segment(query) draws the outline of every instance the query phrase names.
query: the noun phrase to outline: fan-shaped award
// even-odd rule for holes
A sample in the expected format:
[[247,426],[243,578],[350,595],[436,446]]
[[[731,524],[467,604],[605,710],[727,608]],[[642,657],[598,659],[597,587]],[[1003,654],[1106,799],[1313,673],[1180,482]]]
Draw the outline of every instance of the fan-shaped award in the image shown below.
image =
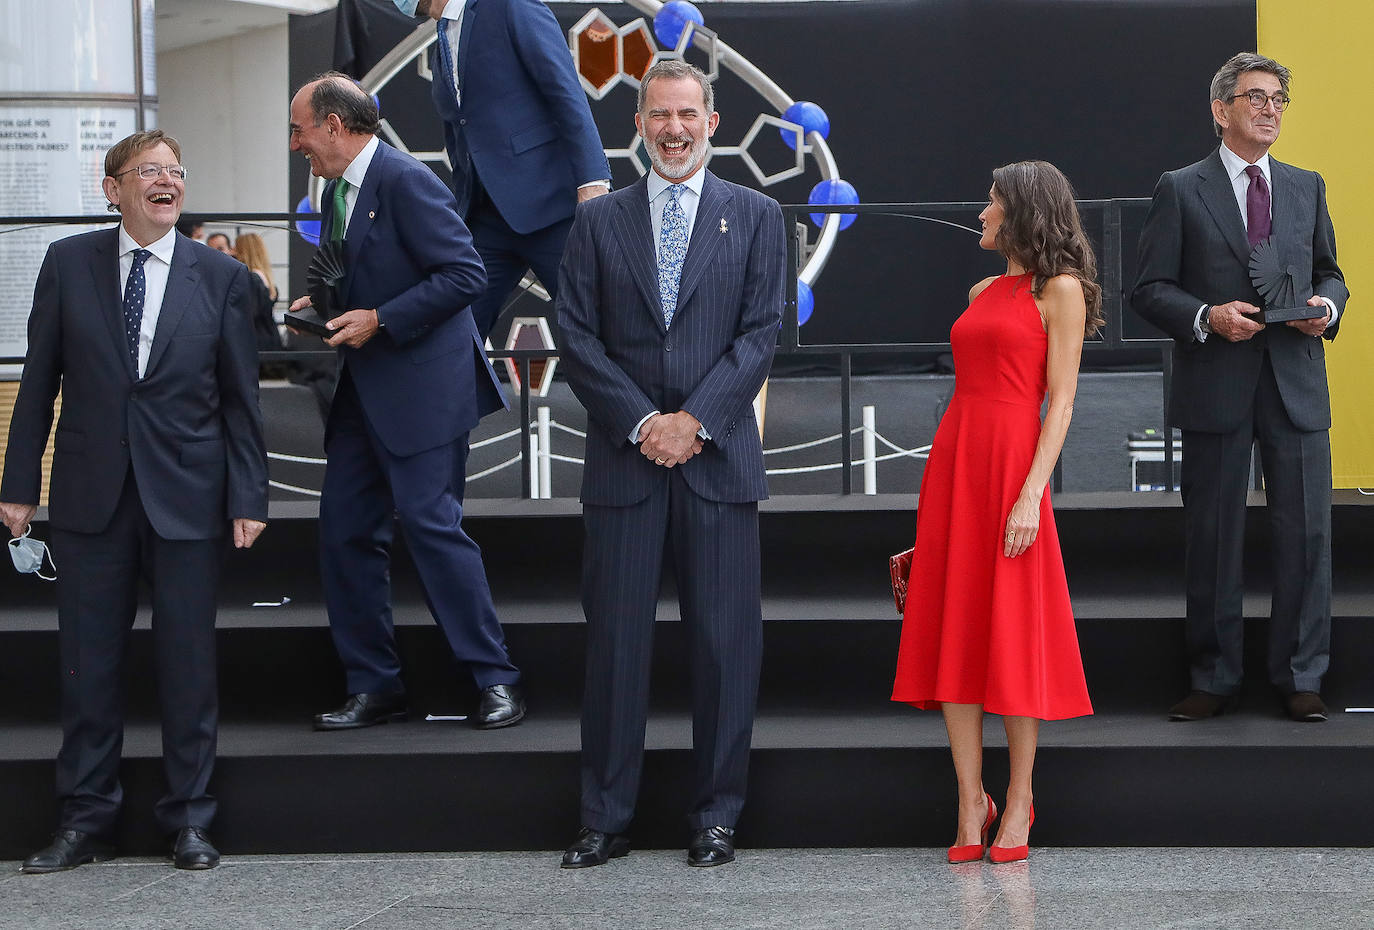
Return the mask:
[[1328,313],[1325,306],[1312,307],[1300,302],[1296,296],[1296,287],[1293,277],[1283,263],[1272,238],[1268,238],[1255,245],[1251,252],[1249,260],[1249,275],[1263,302],[1263,310],[1258,316],[1259,321],[1266,324],[1321,317]]
[[341,291],[346,274],[343,241],[323,243],[317,250],[306,270],[307,291],[312,301],[312,307],[285,314],[285,321],[288,326],[326,338],[334,334],[324,324],[343,312]]

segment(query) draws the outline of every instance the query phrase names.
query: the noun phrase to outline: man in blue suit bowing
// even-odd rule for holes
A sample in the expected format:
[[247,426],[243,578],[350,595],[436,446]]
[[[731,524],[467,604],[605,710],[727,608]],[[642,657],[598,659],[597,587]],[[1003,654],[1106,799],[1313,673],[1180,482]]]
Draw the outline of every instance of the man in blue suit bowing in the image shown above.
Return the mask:
[[[343,241],[347,275],[341,305],[353,308],[330,321],[330,344],[340,350],[340,375],[326,429],[327,465],[320,512],[321,563],[331,630],[347,676],[348,700],[340,709],[315,716],[317,730],[349,729],[405,717],[406,701],[392,630],[389,571],[393,511],[397,515],[434,615],[458,659],[470,668],[481,696],[475,725],[491,729],[519,723],[525,712],[519,673],[508,656],[478,547],[463,531],[461,497],[469,432],[485,414],[505,405],[468,308],[486,283],[483,268],[449,191],[425,165],[377,139],[378,113],[374,100],[346,75],[329,72],[301,88],[291,103],[291,148],[309,158],[313,175],[331,179],[324,192],[322,239]],[[309,298],[299,298],[291,309],[309,306]]]
[[582,601],[588,625],[586,681],[582,713],[582,831],[563,857],[564,868],[592,867],[626,854],[642,761],[652,637],[665,547],[673,553],[693,677],[695,788],[689,811],[689,865],[713,866],[734,860],[734,826],[743,806],[761,656],[760,562],[757,502],[767,496],[761,442],[751,403],[770,369],[783,302],[785,251],[782,214],[776,202],[753,190],[721,181],[703,167],[717,121],[711,85],[701,71],[678,59],[655,64],[642,81],[636,122],[654,169],[643,181],[580,207],[564,258],[557,309],[568,381],[589,414],[582,492],[586,535]]
[[530,268],[552,296],[556,297],[558,270],[576,204],[608,192],[612,174],[566,42],[554,16],[540,0],[394,0],[404,14],[428,16],[437,21],[437,37],[430,50],[433,100],[444,127],[458,209],[471,231],[488,276],[487,289],[472,306],[475,323],[485,339],[512,290]]

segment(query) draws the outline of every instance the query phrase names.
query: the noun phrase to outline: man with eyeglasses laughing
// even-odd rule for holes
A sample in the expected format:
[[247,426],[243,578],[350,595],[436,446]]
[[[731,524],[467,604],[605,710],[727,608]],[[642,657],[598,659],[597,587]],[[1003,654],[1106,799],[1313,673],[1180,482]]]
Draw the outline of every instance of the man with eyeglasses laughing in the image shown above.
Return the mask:
[[[1334,339],[1348,298],[1321,176],[1270,158],[1289,99],[1290,70],[1264,55],[1240,52],[1223,65],[1211,83],[1211,116],[1222,145],[1204,160],[1161,176],[1140,237],[1139,277],[1131,299],[1136,311],[1174,338],[1173,379],[1167,420],[1183,432],[1182,494],[1185,509],[1186,631],[1192,691],[1169,711],[1170,719],[1184,721],[1212,717],[1233,708],[1242,682],[1242,559],[1251,446],[1259,442],[1272,532],[1273,584],[1267,673],[1294,721],[1322,722],[1328,713],[1318,693],[1328,664],[1331,616],[1331,418],[1322,339]],[[1266,308],[1259,289],[1292,290],[1285,304]],[[1266,253],[1276,279],[1255,281],[1251,269],[1263,267]],[[1281,323],[1263,314],[1282,310]]]
[[154,809],[178,869],[212,869],[220,859],[206,832],[217,808],[207,788],[215,761],[218,714],[214,626],[219,572],[228,536],[238,548],[251,547],[267,520],[267,465],[258,401],[257,360],[250,308],[250,274],[243,264],[176,233],[187,180],[177,142],[158,129],[129,136],[107,152],[103,189],[112,210],[121,214],[119,226],[53,242],[37,277],[22,380],[11,423],[0,495],[0,517],[15,537],[24,534],[40,499],[41,465],[59,388],[64,401],[55,434],[48,516],[57,581],[63,739],[57,760],[59,828],[51,844],[22,863],[27,874],[59,871],[115,856],[112,837],[123,797],[119,774],[123,726],[123,662],[142,575],[152,579],[152,624],[167,790]]

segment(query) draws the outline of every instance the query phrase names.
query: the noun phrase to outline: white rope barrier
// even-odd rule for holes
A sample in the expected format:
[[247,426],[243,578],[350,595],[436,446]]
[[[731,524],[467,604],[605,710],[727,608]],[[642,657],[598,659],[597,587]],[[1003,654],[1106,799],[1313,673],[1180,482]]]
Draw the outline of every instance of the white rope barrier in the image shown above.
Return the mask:
[[269,486],[274,488],[302,494],[314,497],[321,497],[321,491],[292,485],[273,480],[269,480]]
[[282,453],[267,452],[267,456],[269,459],[288,462],[325,465],[327,459],[315,457],[299,456]]
[[[585,459],[553,453],[548,438],[549,431],[556,430],[584,439],[586,432],[563,424],[551,418],[530,421],[526,428],[541,430],[545,438],[542,443],[536,435],[531,450],[536,451],[532,482],[538,481],[538,488],[544,498],[550,497],[548,462],[555,461],[575,465],[585,465]],[[931,446],[926,445],[910,449],[903,449],[873,429],[871,433],[874,441],[893,451],[853,461],[851,467],[858,468],[899,458],[927,459]],[[836,462],[817,465],[770,468],[765,470],[767,475],[794,475],[836,470],[843,467],[843,463]],[[762,450],[765,456],[799,451],[839,441],[843,434],[837,433],[822,438],[786,446]],[[469,482],[488,477],[520,463],[520,454],[467,477]],[[292,463],[324,465],[327,460],[323,458],[268,452],[269,459]],[[522,429],[516,428],[471,444],[473,450],[521,436]],[[282,490],[318,497],[320,491],[270,480],[269,486]],[[865,433],[865,426],[851,428],[850,435]]]

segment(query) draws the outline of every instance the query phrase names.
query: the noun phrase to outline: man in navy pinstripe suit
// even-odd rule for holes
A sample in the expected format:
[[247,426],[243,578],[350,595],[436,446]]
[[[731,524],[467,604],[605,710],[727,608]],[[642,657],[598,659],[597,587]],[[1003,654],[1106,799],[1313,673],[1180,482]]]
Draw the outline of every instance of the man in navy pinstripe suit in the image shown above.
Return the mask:
[[654,170],[633,186],[580,205],[562,263],[557,313],[569,383],[589,413],[582,497],[586,531],[582,600],[588,624],[588,650],[582,720],[582,831],[562,859],[564,868],[595,866],[626,853],[642,762],[652,637],[665,546],[673,553],[693,677],[695,787],[689,810],[689,865],[713,866],[734,860],[734,826],[743,805],[761,655],[758,501],[767,496],[761,444],[751,402],[769,372],[783,301],[785,258],[782,214],[776,202],[753,190],[722,181],[702,167],[717,123],[711,84],[701,71],[677,59],[656,64],[642,80],[636,123]]

